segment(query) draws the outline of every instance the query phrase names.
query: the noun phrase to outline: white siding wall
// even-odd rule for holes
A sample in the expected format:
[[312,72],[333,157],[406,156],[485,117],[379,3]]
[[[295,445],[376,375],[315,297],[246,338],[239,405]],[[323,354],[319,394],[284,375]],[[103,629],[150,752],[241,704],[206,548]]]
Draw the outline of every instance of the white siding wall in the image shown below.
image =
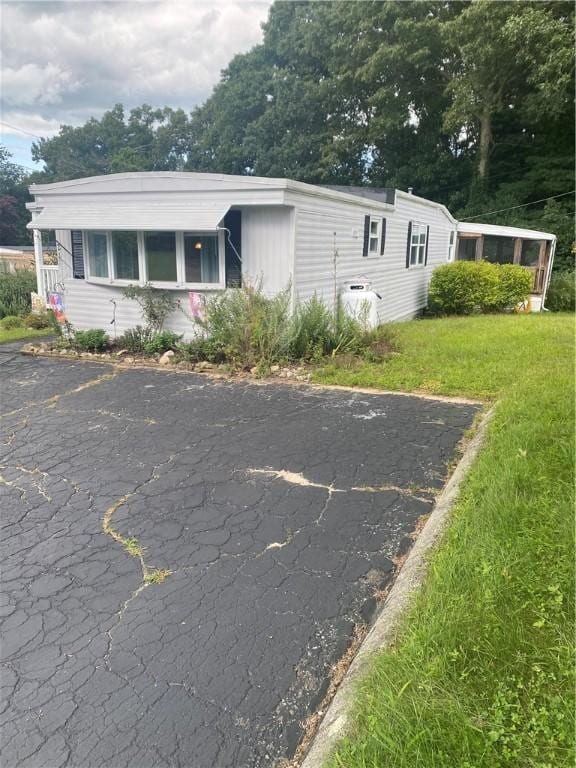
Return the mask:
[[242,209],[242,271],[244,279],[254,282],[261,279],[264,292],[270,294],[278,292],[287,287],[292,278],[292,259],[294,220],[294,210],[287,207],[260,206]]
[[[373,290],[382,296],[378,306],[379,321],[401,320],[414,316],[426,306],[428,284],[434,267],[447,261],[449,234],[453,226],[443,210],[397,194],[395,210],[390,210],[365,200],[361,206],[303,197],[297,200],[295,252],[295,291],[297,300],[304,301],[316,293],[332,307],[334,294],[334,245],[338,251],[336,279],[338,293],[348,280],[366,276],[371,282]],[[411,220],[430,226],[430,235],[427,267],[406,268],[407,223]],[[383,255],[363,257],[364,215],[387,218],[385,251]]]
[[[96,284],[73,278],[64,281],[64,309],[67,320],[78,330],[102,328],[112,337],[121,335],[125,331],[138,325],[145,325],[139,306],[136,301],[124,298],[120,287]],[[164,326],[189,338],[195,334],[195,323],[190,317],[187,291],[172,291],[172,295],[180,301],[182,309],[174,312]],[[115,315],[116,323],[111,324]]]

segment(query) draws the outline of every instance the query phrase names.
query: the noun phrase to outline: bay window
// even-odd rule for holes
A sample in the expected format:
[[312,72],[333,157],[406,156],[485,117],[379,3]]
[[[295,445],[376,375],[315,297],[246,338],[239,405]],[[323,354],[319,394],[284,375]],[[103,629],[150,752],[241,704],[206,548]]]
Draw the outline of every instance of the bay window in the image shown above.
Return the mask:
[[124,280],[139,280],[139,272],[138,241],[137,232],[131,231],[113,231],[111,237],[112,242],[113,264],[114,278]]
[[219,268],[218,235],[197,235],[190,233],[184,233],[184,242],[185,282],[190,283],[203,283],[210,284],[219,282]]
[[132,282],[157,284],[161,287],[178,289],[195,288],[225,288],[225,252],[223,231],[210,233],[163,231],[114,231],[84,231],[81,236],[88,269],[86,277],[90,280],[124,284]]
[[106,232],[87,232],[88,257],[89,273],[91,277],[98,278],[109,278],[108,249],[108,237]]
[[147,273],[147,279],[151,282],[177,282],[176,237],[176,233],[172,232],[144,232],[144,239]]

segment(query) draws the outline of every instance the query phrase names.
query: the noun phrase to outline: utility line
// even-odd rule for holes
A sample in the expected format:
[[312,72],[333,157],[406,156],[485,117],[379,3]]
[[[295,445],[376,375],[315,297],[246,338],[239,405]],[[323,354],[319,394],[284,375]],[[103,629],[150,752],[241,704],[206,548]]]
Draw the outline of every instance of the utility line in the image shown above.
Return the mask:
[[466,216],[465,220],[468,221],[482,217],[498,213],[525,207],[539,203],[573,194],[576,190],[571,190],[571,191],[548,197],[535,201],[502,209],[487,212],[473,216]]

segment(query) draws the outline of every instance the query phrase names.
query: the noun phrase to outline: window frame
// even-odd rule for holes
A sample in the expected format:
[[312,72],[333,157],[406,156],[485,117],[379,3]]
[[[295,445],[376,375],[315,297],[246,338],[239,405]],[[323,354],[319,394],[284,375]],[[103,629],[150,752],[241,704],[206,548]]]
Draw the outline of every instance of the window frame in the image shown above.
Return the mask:
[[[422,268],[426,266],[426,255],[428,235],[428,225],[415,221],[411,221],[410,246],[410,252],[408,262],[408,269],[418,268]],[[413,263],[412,258],[412,254],[414,247],[416,250],[417,260]],[[424,242],[419,241],[423,233],[424,237]],[[420,262],[419,253],[421,249],[422,260]],[[415,244],[414,240],[415,235],[418,239]]]
[[[368,237],[368,246],[366,256],[367,258],[381,256],[382,232],[382,218],[370,216],[369,218]],[[376,239],[376,251],[371,251],[371,242]],[[372,223],[376,224],[376,234],[372,234]]]
[[[170,290],[224,290],[226,286],[225,263],[225,234],[222,229],[206,231],[190,230],[155,230],[115,230],[93,229],[82,231],[82,241],[84,250],[85,278],[87,282],[99,284],[125,286],[137,284],[141,286],[146,284],[156,288]],[[184,235],[201,237],[217,236],[218,260],[218,273],[219,279],[217,283],[185,282],[185,264]],[[174,233],[176,248],[176,281],[149,281],[146,258],[145,237],[146,232],[161,232]],[[137,236],[139,279],[117,278],[114,261],[112,235],[112,231],[135,231]],[[90,267],[90,258],[89,237],[90,233],[106,235],[108,273],[108,277],[98,277],[91,274]]]

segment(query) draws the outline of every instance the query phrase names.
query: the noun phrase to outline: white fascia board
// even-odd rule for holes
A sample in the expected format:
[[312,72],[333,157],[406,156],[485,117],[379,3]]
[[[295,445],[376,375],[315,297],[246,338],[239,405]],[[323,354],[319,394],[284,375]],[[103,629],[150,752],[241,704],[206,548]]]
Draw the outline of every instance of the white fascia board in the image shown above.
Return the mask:
[[459,233],[475,234],[481,234],[529,239],[544,240],[552,241],[556,239],[556,235],[531,229],[487,224],[475,222],[458,222],[457,229]]

